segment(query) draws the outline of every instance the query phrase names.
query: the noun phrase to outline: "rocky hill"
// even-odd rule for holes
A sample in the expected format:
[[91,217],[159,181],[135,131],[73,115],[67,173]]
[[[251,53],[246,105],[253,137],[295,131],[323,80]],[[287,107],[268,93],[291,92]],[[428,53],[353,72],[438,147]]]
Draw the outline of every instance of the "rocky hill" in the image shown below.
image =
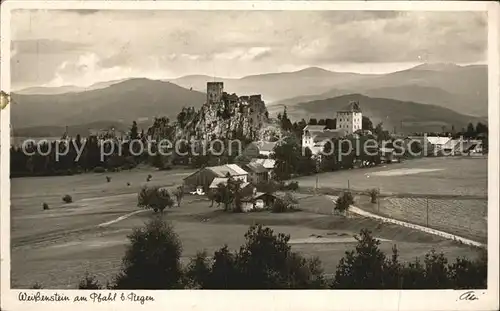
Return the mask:
[[172,125],[160,120],[154,124],[149,128],[148,133],[158,140],[162,138],[168,137],[175,140],[183,139],[188,140],[206,141],[214,139],[238,139],[248,141],[258,140],[263,138],[271,132],[272,127],[264,101],[262,101],[259,95],[245,96],[240,97],[235,94],[230,94],[224,93],[221,101],[215,102],[206,101],[198,111],[192,107],[182,109],[177,117],[177,121]]

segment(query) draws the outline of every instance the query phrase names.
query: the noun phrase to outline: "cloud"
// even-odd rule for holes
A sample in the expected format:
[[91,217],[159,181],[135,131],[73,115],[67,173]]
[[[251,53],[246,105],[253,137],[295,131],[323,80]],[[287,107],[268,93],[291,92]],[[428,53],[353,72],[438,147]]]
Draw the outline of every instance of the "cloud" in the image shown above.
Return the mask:
[[406,12],[384,11],[127,11],[24,10],[14,12],[12,27],[13,47],[13,85],[44,84],[56,81],[66,84],[88,84],[113,74],[143,76],[147,74],[164,78],[176,77],[188,74],[205,74],[223,76],[241,76],[308,66],[332,67],[344,64],[381,63],[449,62],[466,63],[486,61],[487,21],[486,14],[479,12]]

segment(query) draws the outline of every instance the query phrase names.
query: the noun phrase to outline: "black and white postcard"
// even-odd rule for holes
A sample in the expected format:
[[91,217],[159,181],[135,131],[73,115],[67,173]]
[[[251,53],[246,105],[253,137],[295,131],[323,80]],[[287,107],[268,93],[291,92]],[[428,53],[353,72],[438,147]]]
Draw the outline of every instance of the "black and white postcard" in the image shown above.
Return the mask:
[[499,310],[499,293],[499,6],[498,2],[368,1],[4,1],[1,6],[1,310],[115,310],[143,308],[181,310]]

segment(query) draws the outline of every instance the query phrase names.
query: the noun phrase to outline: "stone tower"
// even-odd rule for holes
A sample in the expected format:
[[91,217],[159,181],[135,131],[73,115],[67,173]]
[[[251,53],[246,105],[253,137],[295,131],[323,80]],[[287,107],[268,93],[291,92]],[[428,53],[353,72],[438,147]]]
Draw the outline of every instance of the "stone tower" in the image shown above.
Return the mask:
[[223,91],[223,82],[207,82],[207,103],[210,104],[217,103],[222,101]]
[[358,102],[350,102],[348,106],[341,110],[337,112],[336,129],[342,129],[346,130],[347,134],[352,134],[357,131],[362,129],[362,112]]

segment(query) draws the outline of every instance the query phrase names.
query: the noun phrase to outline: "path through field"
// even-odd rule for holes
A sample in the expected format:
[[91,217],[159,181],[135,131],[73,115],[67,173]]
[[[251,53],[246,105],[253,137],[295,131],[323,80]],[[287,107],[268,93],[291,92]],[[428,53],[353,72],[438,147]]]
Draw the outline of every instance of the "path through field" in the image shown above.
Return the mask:
[[[385,222],[394,224],[402,226],[421,231],[427,233],[435,235],[448,239],[458,241],[464,244],[479,247],[485,247],[485,245],[479,242],[474,241],[452,234],[438,230],[398,220],[390,218],[377,215],[363,210],[359,208],[354,206],[350,206],[349,211],[358,215],[375,219]],[[329,196],[334,203],[338,197],[333,196]]]

